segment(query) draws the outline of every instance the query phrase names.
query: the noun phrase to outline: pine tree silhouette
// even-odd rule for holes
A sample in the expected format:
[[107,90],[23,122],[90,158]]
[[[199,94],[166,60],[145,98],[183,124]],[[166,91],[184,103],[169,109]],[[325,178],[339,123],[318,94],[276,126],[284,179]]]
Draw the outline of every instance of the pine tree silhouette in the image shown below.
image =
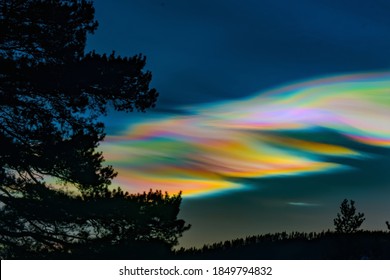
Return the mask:
[[[142,111],[155,106],[158,95],[157,90],[149,88],[151,73],[144,70],[146,59],[141,55],[129,57],[84,52],[87,34],[95,31],[98,24],[94,19],[94,8],[91,1],[77,0],[54,0],[50,1],[32,0],[2,0],[0,4],[0,249],[1,258],[86,258],[123,257],[128,258],[147,257],[146,248],[150,248],[148,253],[170,250],[184,230],[189,228],[183,220],[177,219],[181,200],[181,193],[172,196],[156,191],[135,195],[108,189],[116,173],[112,167],[104,165],[103,154],[96,149],[105,136],[104,125],[98,119],[107,113],[109,108],[127,112],[135,110]],[[75,191],[57,190],[52,182],[66,185]]]
[[334,219],[334,223],[336,232],[343,233],[352,233],[357,231],[365,220],[364,215],[363,213],[356,213],[356,209],[354,205],[356,203],[352,200],[348,201],[347,199],[344,199],[340,207],[340,213],[337,213],[337,218]]

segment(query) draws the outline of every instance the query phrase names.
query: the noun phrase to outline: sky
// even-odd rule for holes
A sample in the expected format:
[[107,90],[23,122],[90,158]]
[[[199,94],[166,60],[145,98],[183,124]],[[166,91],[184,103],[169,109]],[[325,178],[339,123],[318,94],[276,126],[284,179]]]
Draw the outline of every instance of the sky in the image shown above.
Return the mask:
[[157,188],[172,193],[184,192],[180,215],[193,227],[180,238],[180,246],[188,247],[264,233],[284,231],[317,231],[333,229],[333,221],[343,198],[356,200],[356,208],[367,216],[362,228],[386,230],[385,220],[390,220],[390,18],[390,2],[384,0],[362,1],[320,0],[316,1],[248,0],[188,0],[123,0],[111,1],[95,0],[95,7],[99,28],[88,40],[87,49],[127,56],[143,53],[147,58],[146,69],[153,73],[152,85],[160,94],[156,108],[145,113],[112,113],[105,119],[107,136],[101,147],[108,164],[112,164],[119,173],[113,184],[135,193]]

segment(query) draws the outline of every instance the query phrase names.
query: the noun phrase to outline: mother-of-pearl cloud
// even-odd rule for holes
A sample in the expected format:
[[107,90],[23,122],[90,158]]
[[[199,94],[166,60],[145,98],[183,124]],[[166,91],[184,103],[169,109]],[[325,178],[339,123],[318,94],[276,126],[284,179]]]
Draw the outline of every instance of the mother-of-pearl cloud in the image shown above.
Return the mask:
[[329,129],[355,141],[368,145],[390,147],[390,72],[382,72],[329,77],[290,85],[259,93],[255,96],[237,101],[231,101],[188,107],[188,115],[173,115],[160,119],[133,124],[124,134],[108,136],[102,145],[105,157],[119,173],[115,182],[123,188],[138,192],[150,189],[162,189],[172,193],[182,191],[185,196],[203,195],[245,188],[245,184],[239,183],[241,179],[304,174],[314,172],[328,172],[343,168],[342,164],[329,161],[329,157],[349,157],[358,156],[360,152],[329,139],[325,141],[316,141],[306,137],[293,137],[286,132],[299,132],[310,137],[314,130]]

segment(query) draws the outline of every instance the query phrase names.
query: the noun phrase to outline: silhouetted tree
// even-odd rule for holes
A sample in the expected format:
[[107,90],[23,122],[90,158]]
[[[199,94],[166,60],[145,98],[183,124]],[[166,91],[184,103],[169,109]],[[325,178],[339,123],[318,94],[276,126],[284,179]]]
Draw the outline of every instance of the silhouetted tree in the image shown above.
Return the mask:
[[390,224],[387,220],[386,223],[388,230],[390,230]]
[[[151,73],[143,70],[145,63],[145,56],[126,57],[101,55],[92,52],[85,54],[86,36],[97,29],[92,2],[80,0],[52,0],[48,1],[34,0],[1,0],[0,5],[0,249],[8,257],[48,256],[75,253],[105,251],[108,245],[146,241],[159,241],[171,248],[176,242],[178,237],[187,227],[182,220],[177,219],[181,197],[164,195],[159,192],[137,195],[124,194],[121,190],[111,191],[107,188],[116,174],[112,167],[103,165],[104,159],[102,153],[95,150],[104,138],[104,125],[99,121],[99,117],[106,114],[109,108],[127,112],[135,110],[142,111],[155,106],[158,94],[155,89],[150,89]],[[60,190],[53,187],[53,182],[71,187],[75,192]]]
[[334,219],[334,223],[336,232],[343,233],[352,233],[357,231],[365,220],[364,215],[363,213],[356,213],[356,209],[354,205],[356,203],[352,200],[348,201],[347,199],[344,199],[340,207],[340,213],[337,213],[337,218]]

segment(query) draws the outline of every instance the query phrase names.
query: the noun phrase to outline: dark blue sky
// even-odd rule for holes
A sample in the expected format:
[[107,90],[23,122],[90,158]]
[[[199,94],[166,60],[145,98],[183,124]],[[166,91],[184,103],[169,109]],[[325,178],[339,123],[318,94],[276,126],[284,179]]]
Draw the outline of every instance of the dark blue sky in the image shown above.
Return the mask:
[[[147,56],[146,68],[154,74],[152,84],[160,93],[156,109],[146,114],[133,113],[127,116],[116,114],[106,119],[108,134],[121,134],[131,123],[146,122],[150,119],[177,116],[188,113],[182,109],[189,106],[201,106],[205,103],[242,99],[275,87],[326,76],[358,72],[388,71],[390,64],[390,2],[385,0],[362,1],[304,0],[287,1],[277,0],[189,0],[123,0],[111,1],[95,0],[95,7],[99,27],[96,33],[88,38],[88,49],[109,53],[113,50],[122,56],[130,56],[141,53]],[[287,230],[319,230],[332,228],[332,221],[343,198],[353,198],[367,215],[366,228],[384,229],[386,217],[390,218],[390,153],[388,148],[362,145],[354,148],[369,156],[364,159],[338,159],[351,170],[343,173],[260,179],[248,178],[239,180],[251,186],[251,190],[195,199],[184,199],[181,215],[194,227],[182,238],[182,245],[189,246],[260,233]],[[345,140],[327,140],[339,137],[333,133],[323,132],[325,142],[339,143]],[[291,204],[304,201],[307,205]]]
[[390,4],[387,0],[363,1],[336,1],[322,0],[318,1],[252,0],[239,1],[235,0],[201,0],[193,1],[171,0],[145,0],[95,1],[96,17],[100,23],[98,31],[89,38],[88,48],[104,52],[115,50],[118,54],[130,56],[139,53],[145,54],[148,59],[147,67],[154,75],[153,84],[161,94],[158,106],[161,110],[179,105],[231,98],[237,98],[254,93],[262,89],[289,82],[323,75],[346,72],[387,69],[390,63]]

